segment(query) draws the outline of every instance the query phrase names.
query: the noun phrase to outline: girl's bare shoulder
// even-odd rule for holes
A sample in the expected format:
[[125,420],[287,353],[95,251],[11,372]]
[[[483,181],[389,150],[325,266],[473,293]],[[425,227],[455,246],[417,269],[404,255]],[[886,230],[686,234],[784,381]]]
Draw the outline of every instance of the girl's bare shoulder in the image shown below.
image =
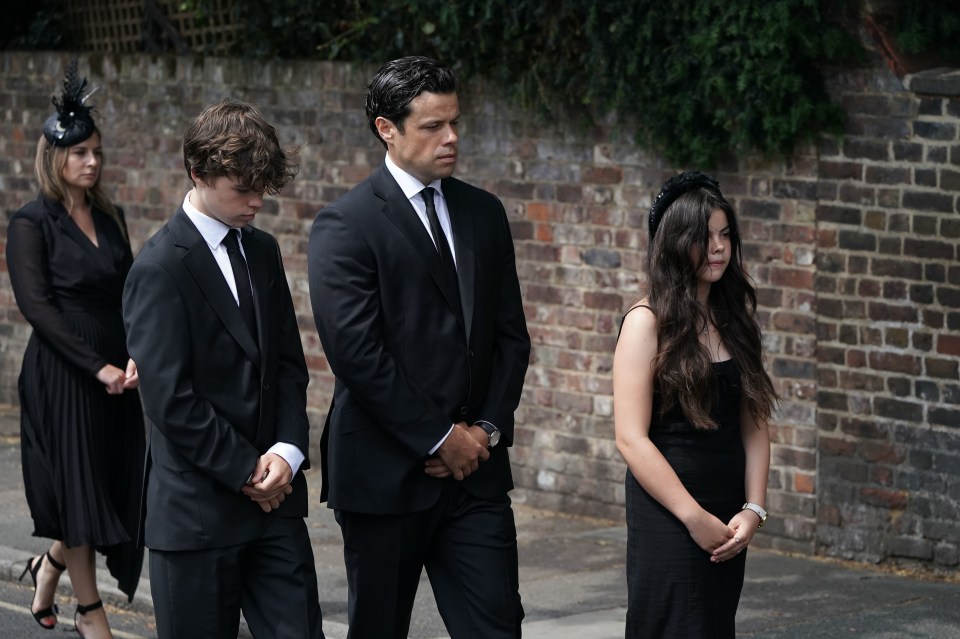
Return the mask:
[[656,335],[656,317],[650,307],[646,298],[644,298],[629,308],[624,315],[621,330],[621,336],[629,335],[639,337],[647,337]]

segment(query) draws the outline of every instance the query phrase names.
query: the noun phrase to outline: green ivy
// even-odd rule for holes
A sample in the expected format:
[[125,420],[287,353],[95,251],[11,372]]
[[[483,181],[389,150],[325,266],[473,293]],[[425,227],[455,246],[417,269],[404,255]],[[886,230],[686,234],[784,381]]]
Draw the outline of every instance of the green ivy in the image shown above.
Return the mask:
[[[571,121],[587,126],[614,118],[623,130],[637,132],[637,141],[646,148],[659,151],[674,165],[712,167],[750,151],[768,156],[787,155],[800,143],[841,131],[845,114],[824,89],[824,70],[858,63],[861,52],[853,34],[860,28],[861,12],[869,8],[864,0],[492,0],[232,0],[235,23],[244,26],[234,52],[240,56],[339,60],[373,65],[408,54],[432,55],[452,65],[466,82],[481,75],[490,87],[547,120]],[[936,53],[948,64],[960,64],[960,4],[955,0],[898,0],[890,6],[898,46],[906,53]],[[39,0],[32,4],[16,4],[0,32],[0,44],[7,48],[58,48],[66,45],[58,17],[68,0]],[[223,5],[218,0],[180,0],[179,7],[195,11],[199,23]]]
[[915,54],[927,52],[935,52],[948,64],[960,64],[960,9],[956,0],[901,0],[897,22],[898,28],[896,38],[898,47],[906,53]]
[[57,0],[35,0],[29,3],[10,3],[4,9],[3,18],[0,22],[0,48],[7,49],[36,50],[41,49],[55,49],[65,45],[62,15],[62,9]]
[[766,155],[788,154],[798,142],[841,129],[845,113],[827,95],[820,70],[827,64],[854,59],[858,50],[853,38],[825,10],[850,3],[833,0],[606,0],[458,0],[342,0],[335,2],[296,0],[239,0],[235,5],[239,22],[246,25],[247,33],[237,41],[240,55],[321,58],[374,64],[412,53],[430,55],[452,64],[462,76],[482,76],[520,104],[547,118],[574,119],[589,126],[615,113],[623,127],[637,132],[638,143],[660,151],[676,165],[711,167],[742,152],[757,151]]

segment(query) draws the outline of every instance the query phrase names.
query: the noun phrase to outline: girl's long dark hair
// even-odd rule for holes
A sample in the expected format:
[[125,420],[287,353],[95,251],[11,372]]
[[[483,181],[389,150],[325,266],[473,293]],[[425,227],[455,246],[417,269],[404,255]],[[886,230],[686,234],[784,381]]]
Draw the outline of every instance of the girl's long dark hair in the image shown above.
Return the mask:
[[[678,405],[694,426],[701,429],[710,429],[718,427],[709,415],[716,401],[717,389],[709,353],[697,337],[712,316],[724,344],[739,367],[741,392],[754,419],[759,422],[769,419],[778,398],[770,378],[764,369],[760,329],[756,317],[756,292],[742,267],[740,230],[733,208],[718,190],[700,187],[683,193],[665,212],[648,250],[649,304],[657,319],[658,352],[654,360],[654,372],[662,414]],[[712,284],[706,308],[697,299],[698,274],[708,261],[709,217],[717,208],[725,212],[729,226],[731,250],[729,263],[722,277]],[[698,247],[699,263],[694,263],[694,249]]]

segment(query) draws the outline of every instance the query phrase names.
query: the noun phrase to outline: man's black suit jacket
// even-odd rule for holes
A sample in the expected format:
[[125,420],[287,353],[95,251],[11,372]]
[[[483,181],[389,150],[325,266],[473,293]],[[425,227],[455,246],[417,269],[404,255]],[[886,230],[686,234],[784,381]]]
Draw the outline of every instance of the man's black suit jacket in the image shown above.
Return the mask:
[[331,508],[359,513],[388,514],[415,512],[430,507],[439,497],[442,481],[424,474],[424,459],[455,422],[487,420],[503,431],[500,445],[462,484],[473,495],[486,498],[504,494],[513,487],[507,449],[514,437],[514,412],[519,402],[530,350],[509,226],[502,204],[491,194],[451,177],[440,184],[450,212],[457,259],[460,304],[441,271],[441,261],[428,232],[385,165],[333,204],[320,211],[313,224],[308,253],[310,288],[313,311],[324,352],[336,379],[334,398],[321,441],[324,493]]
[[236,302],[206,242],[181,208],[165,226],[145,244],[135,261],[125,284],[123,306],[129,352],[138,366],[141,396],[150,431],[144,498],[146,546],[160,550],[197,550],[246,543],[258,537],[268,516],[306,517],[307,493],[302,470],[294,477],[292,494],[269,516],[240,491],[262,454],[277,441],[293,444],[307,455],[309,426],[306,414],[306,389],[308,377],[296,319],[277,242],[271,235],[250,227],[243,230],[243,244],[252,279],[259,335],[251,337]]

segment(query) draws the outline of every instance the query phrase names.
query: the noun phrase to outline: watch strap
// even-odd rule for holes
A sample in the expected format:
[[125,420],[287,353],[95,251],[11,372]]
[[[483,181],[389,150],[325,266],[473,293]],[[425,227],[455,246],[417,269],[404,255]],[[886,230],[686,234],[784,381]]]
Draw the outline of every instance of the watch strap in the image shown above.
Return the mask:
[[766,510],[762,507],[757,504],[751,502],[747,502],[742,505],[742,510],[749,510],[753,512],[760,518],[760,522],[759,527],[761,527],[765,524],[768,514]]
[[500,430],[493,424],[485,420],[478,420],[475,424],[483,429],[488,434],[488,446],[492,448],[499,442]]

